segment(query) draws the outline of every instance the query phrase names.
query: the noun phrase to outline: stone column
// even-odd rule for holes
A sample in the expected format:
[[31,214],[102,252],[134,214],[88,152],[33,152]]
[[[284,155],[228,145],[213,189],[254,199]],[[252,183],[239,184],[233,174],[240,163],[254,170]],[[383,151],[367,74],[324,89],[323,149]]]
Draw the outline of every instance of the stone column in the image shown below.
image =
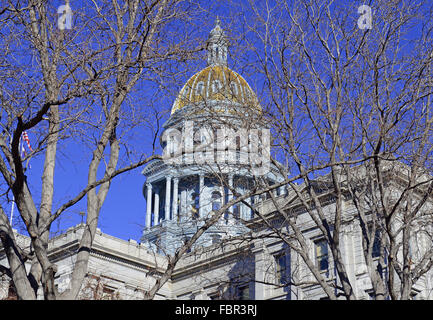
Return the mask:
[[154,225],[158,225],[159,223],[159,190],[155,190],[154,199],[154,216],[155,222],[154,220]]
[[[225,203],[225,194],[224,185],[221,185],[219,188],[221,196],[220,201],[220,208],[222,208]],[[226,221],[225,218],[227,213],[225,213],[227,212],[223,213],[222,217],[224,218],[225,222],[226,223],[230,222],[230,215]]]
[[250,207],[252,203],[251,202],[251,197],[250,197],[246,199],[245,198],[245,202],[249,204],[250,206],[245,205],[244,217],[242,218],[245,220],[250,220],[251,218],[252,209]]
[[224,185],[222,185],[220,186],[221,200],[221,208],[225,203],[225,194]]
[[199,176],[199,217],[202,218],[203,216],[203,210],[204,202],[203,204],[204,196],[203,197],[204,189],[204,176],[205,175],[201,174]]
[[[231,189],[233,186],[233,176],[231,173],[228,177],[228,202],[230,202],[233,198],[233,193]],[[228,210],[230,214],[229,219],[230,221],[233,217],[233,206],[231,206]]]
[[187,190],[183,189],[181,192],[180,207],[180,219],[183,220],[184,220],[184,216],[186,215],[187,209]]
[[[253,201],[253,206],[255,210],[258,210],[258,204],[260,200],[260,196],[259,195],[255,195],[255,197],[254,195],[252,199]],[[254,216],[255,218],[255,215]]]
[[146,227],[149,228],[151,227],[151,218],[152,196],[152,185],[151,183],[147,183],[146,185],[147,189],[147,196],[146,200],[147,204],[146,219]]
[[167,176],[166,179],[166,184],[165,203],[165,220],[170,220],[170,209],[171,191],[171,176]]
[[172,220],[176,219],[177,218],[178,208],[178,184],[179,180],[178,178],[174,178],[173,181],[173,194],[172,213]]
[[233,193],[231,189],[233,188],[233,176],[231,173],[228,177],[228,187],[229,185],[228,192],[228,201],[231,201],[233,198]]

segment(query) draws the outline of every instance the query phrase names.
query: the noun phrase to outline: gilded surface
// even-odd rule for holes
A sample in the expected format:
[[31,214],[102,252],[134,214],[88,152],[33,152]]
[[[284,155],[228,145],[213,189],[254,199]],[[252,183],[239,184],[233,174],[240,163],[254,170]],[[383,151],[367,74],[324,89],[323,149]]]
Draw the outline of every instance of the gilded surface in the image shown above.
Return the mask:
[[186,105],[197,104],[204,101],[222,101],[234,103],[246,106],[251,106],[260,110],[260,107],[256,95],[242,76],[225,66],[221,65],[212,65],[205,68],[192,76],[186,83],[181,90],[172,108],[171,113],[172,114],[186,106]]

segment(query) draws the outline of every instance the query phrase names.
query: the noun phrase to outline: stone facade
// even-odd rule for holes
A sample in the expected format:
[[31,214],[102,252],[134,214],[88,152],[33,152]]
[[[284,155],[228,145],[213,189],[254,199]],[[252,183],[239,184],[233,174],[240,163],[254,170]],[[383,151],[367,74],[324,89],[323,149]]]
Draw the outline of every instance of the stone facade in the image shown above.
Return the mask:
[[[241,237],[234,237],[227,241],[197,248],[183,257],[176,267],[171,278],[156,295],[154,299],[196,299],[200,300],[215,299],[252,299],[265,300],[286,299],[297,300],[326,298],[319,285],[308,285],[308,281],[314,281],[311,273],[298,255],[290,250],[281,240],[266,237],[249,242]],[[133,240],[125,241],[97,231],[89,260],[89,274],[83,285],[80,299],[142,299],[145,291],[151,288],[155,280],[155,275],[163,273],[166,266],[166,260],[164,255],[150,250],[145,243],[138,243]],[[369,299],[369,293],[372,288],[364,261],[361,245],[361,229],[355,220],[344,225],[341,244],[344,260],[348,268],[348,274],[354,286],[356,296],[360,299]],[[67,288],[75,258],[75,254],[84,224],[69,229],[66,233],[51,239],[49,249],[50,257],[58,267],[55,282],[60,292]],[[433,299],[432,290],[432,276],[430,271],[413,287],[417,299]],[[299,224],[310,243],[310,255],[314,257],[314,242],[319,233],[317,229],[313,227],[306,214],[300,214]],[[283,254],[286,267],[284,271],[286,279],[306,283],[298,286],[280,285],[276,257]],[[328,281],[337,281],[332,261],[330,259],[329,268],[322,273]],[[8,280],[5,276],[0,287],[1,300],[8,296]],[[261,212],[271,212],[272,202],[268,200],[261,203]],[[258,234],[267,230],[256,226],[257,219],[252,219],[249,226]],[[28,238],[17,234],[22,246],[26,247],[29,242]],[[7,265],[6,256],[0,250],[0,264]],[[353,211],[347,202],[347,214]],[[334,203],[329,203],[329,210],[333,209]],[[285,201],[288,197],[282,196],[279,201]]]

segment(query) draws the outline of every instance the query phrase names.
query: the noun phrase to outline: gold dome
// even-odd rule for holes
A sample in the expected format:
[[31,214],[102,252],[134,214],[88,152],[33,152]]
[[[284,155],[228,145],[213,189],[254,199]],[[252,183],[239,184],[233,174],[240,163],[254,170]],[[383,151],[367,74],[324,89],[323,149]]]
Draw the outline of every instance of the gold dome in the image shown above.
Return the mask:
[[221,101],[235,105],[237,104],[246,107],[251,107],[259,111],[261,111],[256,95],[243,77],[224,65],[218,64],[214,64],[205,68],[192,76],[186,83],[181,90],[172,107],[171,114],[173,114],[177,111],[188,105],[196,105],[205,101]]

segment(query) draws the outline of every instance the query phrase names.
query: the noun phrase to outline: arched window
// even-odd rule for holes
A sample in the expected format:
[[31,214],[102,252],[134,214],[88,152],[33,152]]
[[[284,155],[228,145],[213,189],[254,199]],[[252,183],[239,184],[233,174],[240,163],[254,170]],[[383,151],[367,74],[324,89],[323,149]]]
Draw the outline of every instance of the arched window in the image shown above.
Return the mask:
[[217,191],[214,191],[212,194],[212,210],[216,211],[220,209],[221,207],[221,193]]
[[201,82],[198,82],[196,86],[196,90],[195,94],[198,95],[203,95],[204,84],[203,81],[199,81]]
[[189,88],[187,87],[186,86],[183,92],[183,98],[187,99],[188,98],[187,95],[188,97]]
[[236,83],[235,82],[231,82],[230,85],[232,95],[237,96],[238,94],[238,88]]
[[171,135],[170,137],[169,135],[169,144],[168,148],[170,155],[172,155],[177,152],[177,141],[176,137],[175,137]]
[[221,82],[218,80],[214,80],[212,83],[212,92],[215,93],[219,92],[222,87]]

